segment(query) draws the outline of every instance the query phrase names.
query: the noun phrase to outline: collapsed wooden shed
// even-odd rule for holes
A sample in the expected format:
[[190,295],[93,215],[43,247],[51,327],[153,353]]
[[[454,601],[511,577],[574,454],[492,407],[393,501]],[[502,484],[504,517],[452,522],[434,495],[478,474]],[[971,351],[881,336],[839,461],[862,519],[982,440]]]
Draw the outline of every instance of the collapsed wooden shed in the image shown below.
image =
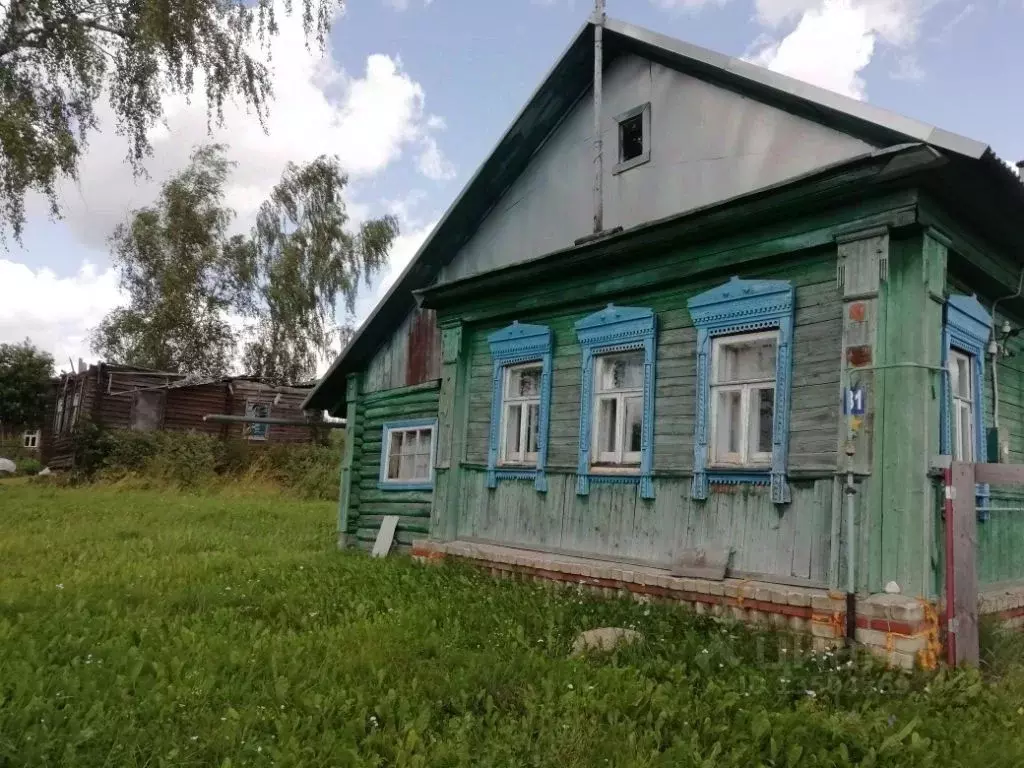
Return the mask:
[[141,431],[162,430],[201,433],[224,439],[244,439],[254,444],[314,442],[318,434],[315,427],[302,425],[232,424],[205,421],[204,417],[210,414],[256,417],[303,417],[301,406],[310,387],[274,385],[252,377],[231,376],[195,381],[178,374],[128,366],[99,363],[59,377],[52,424],[53,437],[45,456],[49,466],[56,469],[70,469],[74,462],[73,434],[85,420],[104,428]]

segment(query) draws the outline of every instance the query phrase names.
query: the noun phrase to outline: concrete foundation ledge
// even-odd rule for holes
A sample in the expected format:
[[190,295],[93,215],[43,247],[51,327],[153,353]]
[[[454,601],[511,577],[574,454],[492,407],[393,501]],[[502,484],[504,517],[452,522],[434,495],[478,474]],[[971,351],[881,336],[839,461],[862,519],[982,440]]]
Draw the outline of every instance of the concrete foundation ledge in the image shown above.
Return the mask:
[[[667,599],[690,604],[697,614],[729,618],[754,625],[775,627],[809,635],[816,650],[835,648],[845,642],[846,616],[846,595],[830,590],[732,578],[720,581],[674,576],[665,569],[467,541],[440,541],[420,540],[412,543],[412,556],[422,562],[437,562],[448,557],[475,563],[499,578],[521,578],[552,581],[578,586],[607,596],[630,595],[638,600]],[[938,612],[930,602],[900,595],[877,594],[857,600],[856,642],[895,666],[911,669],[916,665],[933,668],[940,657]]]
[[979,615],[994,615],[1011,627],[1019,627],[1024,626],[1024,584],[1020,584],[985,590],[979,594]]

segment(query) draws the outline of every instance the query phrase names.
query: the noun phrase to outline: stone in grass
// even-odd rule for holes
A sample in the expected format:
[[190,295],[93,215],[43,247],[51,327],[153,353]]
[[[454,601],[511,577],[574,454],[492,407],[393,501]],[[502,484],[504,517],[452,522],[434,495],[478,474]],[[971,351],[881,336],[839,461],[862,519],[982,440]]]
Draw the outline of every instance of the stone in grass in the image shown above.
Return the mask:
[[5,458],[0,458],[0,475],[5,474],[16,474],[16,466],[13,461]]
[[612,627],[605,627],[590,630],[580,633],[574,641],[572,655],[577,656],[589,651],[609,651],[621,644],[630,644],[644,640],[640,632],[631,629]]

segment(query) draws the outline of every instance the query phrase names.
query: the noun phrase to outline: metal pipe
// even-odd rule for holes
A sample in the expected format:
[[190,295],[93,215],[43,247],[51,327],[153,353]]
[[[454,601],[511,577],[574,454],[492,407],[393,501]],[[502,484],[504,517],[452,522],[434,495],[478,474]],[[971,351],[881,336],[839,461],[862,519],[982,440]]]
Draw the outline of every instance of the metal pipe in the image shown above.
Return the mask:
[[603,229],[603,150],[602,127],[603,55],[603,33],[605,21],[605,0],[595,0],[593,20],[594,28],[594,65],[593,98],[594,144],[593,233],[600,233]]
[[339,419],[328,421],[320,419],[295,419],[267,417],[244,416],[221,414],[208,414],[203,417],[203,422],[222,423],[235,423],[297,426],[320,427],[331,429],[345,429],[345,419]]
[[847,568],[846,609],[846,633],[848,642],[852,645],[855,639],[856,631],[856,580],[855,557],[855,500],[856,490],[853,471],[848,471],[845,490],[846,500],[846,534]]

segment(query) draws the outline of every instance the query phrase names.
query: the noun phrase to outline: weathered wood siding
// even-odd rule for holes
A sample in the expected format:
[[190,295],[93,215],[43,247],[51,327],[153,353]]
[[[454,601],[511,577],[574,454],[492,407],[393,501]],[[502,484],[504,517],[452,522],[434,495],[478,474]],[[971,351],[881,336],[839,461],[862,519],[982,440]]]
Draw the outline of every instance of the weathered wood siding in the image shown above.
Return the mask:
[[412,491],[380,490],[378,485],[383,446],[382,435],[384,422],[423,418],[436,418],[438,411],[439,384],[436,380],[415,386],[360,395],[357,400],[354,432],[346,437],[353,441],[352,481],[348,502],[346,535],[354,538],[360,548],[371,549],[384,515],[398,515],[399,521],[395,541],[398,546],[407,547],[413,540],[424,537],[428,534],[433,492],[428,490]]
[[368,364],[363,378],[363,391],[369,393],[415,385],[434,380],[440,377],[440,336],[434,311],[415,309],[402,323],[387,340]]
[[549,460],[551,487],[547,494],[538,494],[529,483],[506,482],[491,492],[485,486],[491,395],[492,366],[486,336],[508,320],[473,327],[467,348],[470,356],[469,405],[465,458],[466,480],[459,508],[459,536],[663,563],[669,562],[685,548],[701,546],[732,546],[735,550],[733,566],[737,571],[824,583],[828,577],[835,472],[837,468],[839,384],[842,328],[841,305],[835,277],[835,250],[833,246],[798,260],[746,272],[741,276],[792,280],[796,290],[790,461],[794,502],[780,511],[771,503],[765,488],[718,488],[706,504],[689,500],[696,397],[696,334],[685,305],[688,298],[725,281],[724,274],[693,282],[682,288],[618,297],[616,304],[654,308],[658,318],[654,459],[657,497],[653,502],[640,501],[635,487],[593,484],[588,499],[575,496],[580,409],[581,355],[573,324],[602,305],[589,305],[515,318],[552,327],[555,346]]
[[[790,455],[790,470],[835,471],[836,463],[842,321],[841,306],[835,278],[835,252],[832,248],[804,261],[743,273],[744,277],[788,279],[796,286],[796,301]],[[653,308],[658,316],[658,336],[655,403],[655,470],[665,472],[692,470],[696,387],[696,333],[686,308],[687,299],[726,280],[721,276],[693,282],[682,289],[617,298],[618,304]],[[574,470],[577,465],[581,382],[581,353],[572,324],[604,305],[587,305],[573,310],[518,317],[520,321],[548,325],[552,330],[555,344],[549,467]],[[491,397],[491,360],[486,338],[491,331],[508,324],[503,321],[474,329],[470,345],[470,405],[466,460],[472,463],[486,463]]]
[[[782,181],[821,166],[871,151],[872,147],[858,139],[637,56],[624,56],[607,65],[604,84],[603,136],[606,155],[604,185],[604,226],[609,229],[619,226],[627,228],[726,199]],[[572,245],[575,239],[592,232],[593,122],[590,96],[583,97],[555,131],[439,278],[443,282],[533,258]],[[651,102],[651,161],[620,173],[613,172],[618,145],[616,115]]]
[[[982,587],[1002,583],[1024,581],[1024,487],[991,486],[990,505],[993,509],[977,525],[977,545],[976,560],[979,582]],[[1001,434],[1009,443],[1009,454],[1005,461],[1024,464],[1024,346],[1019,337],[1008,342],[1013,356],[1001,358],[998,363],[999,416]],[[983,397],[985,431],[994,427],[994,405],[991,357],[985,360],[985,377]],[[995,317],[995,327],[999,329],[1005,319],[1013,329],[1021,328],[1024,322],[1018,317],[999,308]],[[950,281],[950,291],[957,293],[975,293],[968,282],[955,278]],[[979,300],[987,307],[991,307],[994,299],[979,294]],[[995,455],[988,455],[989,462],[1000,461]]]

